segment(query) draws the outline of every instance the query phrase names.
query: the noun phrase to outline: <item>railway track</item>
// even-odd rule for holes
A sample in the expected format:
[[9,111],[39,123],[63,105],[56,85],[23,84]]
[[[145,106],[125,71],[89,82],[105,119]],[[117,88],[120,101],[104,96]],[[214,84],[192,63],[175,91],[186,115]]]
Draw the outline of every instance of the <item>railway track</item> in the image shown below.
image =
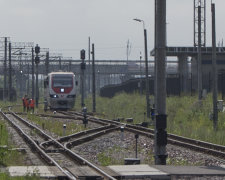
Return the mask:
[[[172,134],[168,134],[168,143],[174,145],[186,148],[213,156],[220,159],[220,161],[224,162],[225,156],[225,146],[210,143],[194,139],[184,137]],[[154,130],[149,128],[147,128],[140,126],[124,123],[119,122],[111,120],[98,118],[88,115],[87,118],[90,121],[101,122],[110,124],[115,125],[118,127],[124,127],[124,131],[125,130],[145,136],[150,138],[154,138]],[[75,115],[78,117],[82,118],[82,113],[72,112],[60,112],[66,115],[70,115],[74,116]]]
[[[86,141],[91,138],[96,137],[101,135],[101,133],[106,133],[107,131],[111,131],[115,129],[115,125],[110,125],[99,128],[85,132],[81,132],[80,134],[73,135],[56,140],[46,133],[41,129],[35,125],[19,116],[15,113],[10,110],[8,114],[7,114],[2,111],[0,113],[17,131],[29,145],[33,151],[39,155],[46,163],[47,165],[54,166],[58,167],[65,175],[68,179],[77,179],[78,177],[74,174],[69,171],[69,168],[65,167],[69,164],[73,165],[71,166],[84,167],[82,166],[88,167],[98,174],[98,178],[111,179],[115,179],[101,169],[80,156],[72,151],[67,147],[69,147],[77,142]],[[45,148],[50,145],[56,149],[60,149],[60,151],[57,151],[57,155],[53,152]],[[73,140],[65,145],[64,146],[63,142],[69,139]],[[83,138],[77,139],[77,137],[84,135],[87,135]],[[30,133],[34,131],[36,133]],[[61,162],[67,162],[65,164]],[[102,131],[98,132],[102,129]]]

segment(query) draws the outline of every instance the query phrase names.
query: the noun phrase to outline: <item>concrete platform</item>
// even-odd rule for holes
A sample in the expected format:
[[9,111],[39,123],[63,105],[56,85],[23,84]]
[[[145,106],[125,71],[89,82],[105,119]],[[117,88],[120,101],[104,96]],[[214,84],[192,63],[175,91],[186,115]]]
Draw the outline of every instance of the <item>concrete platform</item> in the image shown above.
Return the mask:
[[[208,177],[209,180],[212,176],[222,177],[219,179],[225,179],[225,165],[218,167],[196,166],[165,166],[155,165],[151,166],[142,164],[140,165],[119,165],[104,167],[103,170],[110,174],[110,175],[119,179],[163,179],[161,180],[175,179],[178,177]],[[6,168],[6,171],[8,171],[10,176],[24,176],[36,174],[38,176],[42,178],[49,179],[56,179],[66,177],[57,167],[53,166],[14,166]],[[81,167],[73,167],[66,169],[79,178],[84,178],[97,179],[101,177],[97,174],[88,167],[83,166]]]
[[207,166],[163,166],[158,165],[154,166],[151,166],[159,170],[167,173],[171,175],[179,175],[196,176],[224,176],[225,178],[225,168],[221,167]]
[[54,179],[60,177],[65,177],[65,176],[57,167],[51,166],[11,166],[13,167],[8,167],[7,170],[9,173],[9,175],[13,177],[18,176],[36,175],[42,178],[46,178],[50,179],[52,178]]
[[174,177],[180,177],[184,176],[193,177],[201,177],[205,176],[209,177],[216,176],[224,177],[225,180],[225,166],[217,167],[196,166],[164,166],[156,165],[152,166],[146,165],[120,165],[118,166],[108,166],[108,168],[116,173],[122,178],[127,179],[131,178],[144,179],[148,178],[155,179],[174,179]]
[[161,179],[170,179],[169,174],[161,171],[153,167],[151,167],[148,165],[120,165],[116,166],[109,166],[107,167],[116,173],[122,178],[144,178]]

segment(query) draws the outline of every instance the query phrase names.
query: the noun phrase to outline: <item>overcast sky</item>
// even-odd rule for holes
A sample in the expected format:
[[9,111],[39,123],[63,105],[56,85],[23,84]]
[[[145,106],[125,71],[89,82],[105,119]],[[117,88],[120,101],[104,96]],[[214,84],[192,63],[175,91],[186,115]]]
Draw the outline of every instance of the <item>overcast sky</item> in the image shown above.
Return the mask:
[[[65,56],[79,59],[80,49],[88,49],[88,37],[91,36],[91,42],[95,43],[96,51],[96,59],[126,59],[126,45],[129,38],[131,45],[131,51],[129,59],[139,59],[139,52],[144,50],[143,33],[143,27],[141,23],[131,20],[134,18],[144,19],[148,35],[148,48],[149,52],[153,48],[154,38],[154,0],[0,0],[0,20],[1,24],[0,33],[1,38],[5,36],[10,37],[11,41],[18,42],[33,42],[41,47],[50,49],[50,52],[61,53]],[[167,38],[168,46],[193,46],[193,0],[167,0]],[[225,0],[213,0],[216,6],[217,41],[222,40],[225,35],[225,14],[224,10],[225,6]],[[210,6],[211,0],[207,0],[207,45],[211,45],[211,13]]]

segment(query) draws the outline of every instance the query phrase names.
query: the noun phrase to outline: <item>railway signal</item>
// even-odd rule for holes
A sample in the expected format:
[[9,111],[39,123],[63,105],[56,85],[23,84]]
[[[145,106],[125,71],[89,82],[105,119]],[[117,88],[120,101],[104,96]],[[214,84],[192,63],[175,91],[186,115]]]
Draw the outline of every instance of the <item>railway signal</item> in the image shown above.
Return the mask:
[[38,54],[40,53],[40,46],[39,48],[38,43],[35,47],[35,51],[36,55],[35,59],[36,69],[36,107],[38,108],[39,93],[38,80],[38,65],[40,62],[40,58]]
[[84,62],[85,58],[85,51],[83,48],[80,52],[80,57],[82,61],[81,64],[81,106],[84,107],[84,87],[85,83],[84,72],[86,68],[86,63]]

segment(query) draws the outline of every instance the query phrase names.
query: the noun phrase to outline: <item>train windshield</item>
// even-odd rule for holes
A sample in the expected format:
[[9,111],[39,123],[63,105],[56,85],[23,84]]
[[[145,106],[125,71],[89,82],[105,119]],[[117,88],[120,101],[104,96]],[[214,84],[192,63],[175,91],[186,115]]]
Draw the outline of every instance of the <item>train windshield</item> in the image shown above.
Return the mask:
[[66,75],[54,75],[52,81],[53,79],[53,87],[73,87],[73,80],[72,76]]

